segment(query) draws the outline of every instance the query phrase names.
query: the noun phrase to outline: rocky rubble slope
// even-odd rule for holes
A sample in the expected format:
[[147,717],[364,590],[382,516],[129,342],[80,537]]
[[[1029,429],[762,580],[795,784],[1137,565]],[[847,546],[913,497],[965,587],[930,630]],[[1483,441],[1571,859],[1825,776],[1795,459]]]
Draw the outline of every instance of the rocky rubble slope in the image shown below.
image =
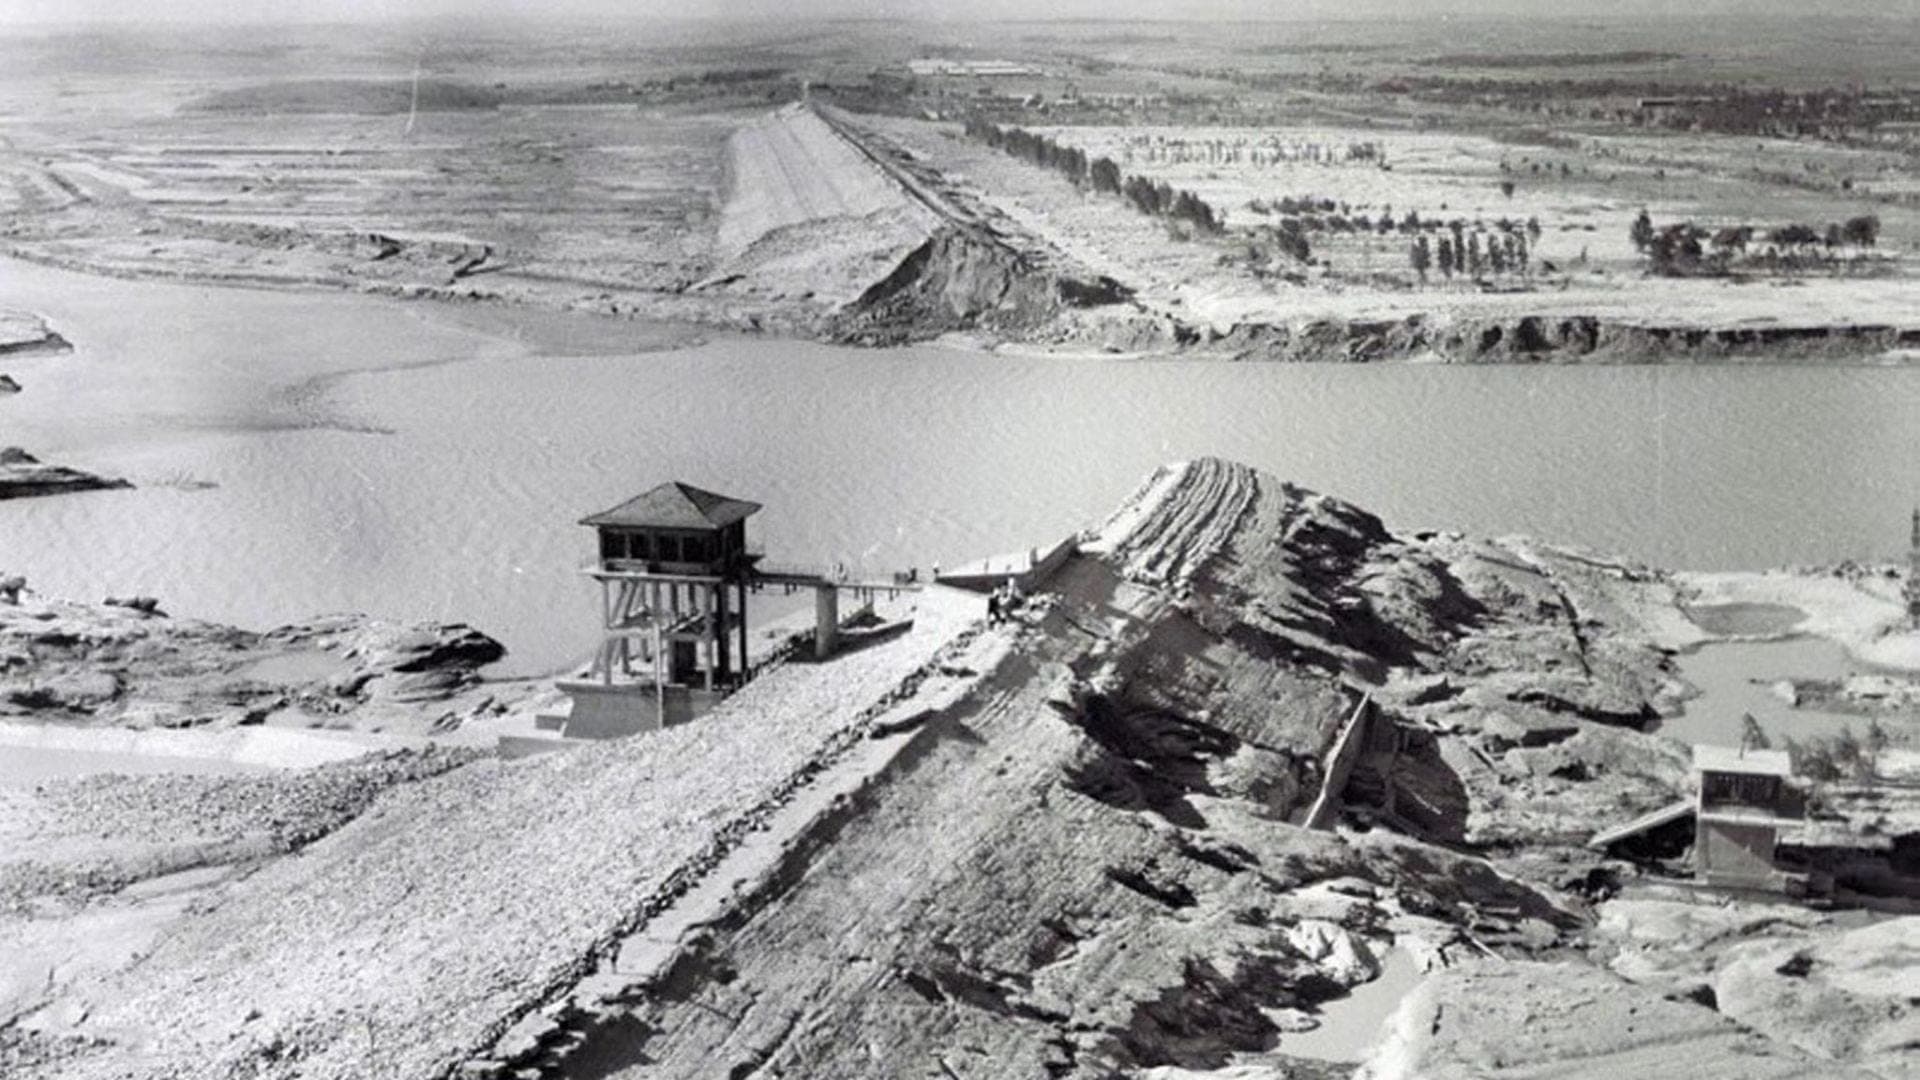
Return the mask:
[[1708,1080],[1864,1080],[1884,1075],[1807,1055],[1696,1002],[1659,997],[1588,964],[1523,962],[1468,966],[1442,973],[1415,991],[1394,1018],[1388,1038],[1360,1075],[1365,1080],[1499,1080],[1545,1077],[1592,1078],[1687,1076]]
[[137,882],[187,870],[250,861],[302,848],[358,816],[387,788],[443,773],[477,758],[476,750],[438,749],[398,751],[282,774],[227,776],[101,774],[22,787],[0,787],[0,912],[31,917],[22,932],[32,934],[31,919],[63,913],[105,898]]
[[1662,323],[1576,313],[1500,315],[1411,315],[1400,319],[1279,321],[1244,323],[1196,337],[1203,349],[1226,352],[1239,359],[1367,361],[1429,357],[1464,363],[1723,361],[1747,359],[1830,359],[1869,356],[1920,346],[1920,327],[1860,324],[1714,327],[1695,323]]
[[1717,1011],[1751,1030],[1766,1032],[1821,1059],[1853,1062],[1881,1077],[1920,1078],[1920,1005],[1913,993],[1915,971],[1920,971],[1920,917],[1884,918],[1862,912],[1822,913],[1787,904],[1703,904],[1683,894],[1614,899],[1601,907],[1595,954],[1616,972],[1675,998],[1712,1002]]
[[1016,247],[977,230],[944,226],[907,254],[886,274],[837,312],[830,324],[832,340],[863,345],[887,345],[927,339],[954,331],[980,331],[1007,340],[1026,340],[1040,335],[1067,311],[1124,303],[1128,293],[1111,280],[1094,276],[1072,277],[1052,272]]
[[[1529,546],[1393,536],[1365,512],[1216,460],[1158,474],[1059,573],[1013,633],[1010,651],[961,703],[925,718],[925,737],[772,884],[693,940],[677,966],[600,1019],[582,1047],[546,1067],[576,1077],[838,1075],[1344,1077],[1354,1066],[1296,1051],[1302,1033],[1333,1022],[1349,989],[1375,979],[1396,951],[1426,971],[1470,971],[1530,956],[1577,956],[1592,917],[1582,898],[1483,858],[1506,850],[1455,837],[1446,848],[1389,832],[1311,833],[1294,824],[1316,791],[1327,749],[1363,693],[1485,765],[1481,776],[1461,779],[1438,754],[1423,767],[1453,780],[1463,818],[1478,812],[1549,855],[1576,841],[1575,815],[1671,798],[1683,772],[1681,755],[1634,729],[1666,675],[1624,611],[1642,584],[1611,563]],[[1626,1007],[1674,1011],[1668,1053],[1715,1052],[1746,1037],[1727,1019],[1695,1003],[1672,1004],[1592,964],[1568,960]],[[1586,768],[1557,778],[1519,754],[1544,750]],[[1754,1042],[1810,1077],[1820,1068],[1795,1049]],[[1522,993],[1576,1013],[1581,1001],[1530,985]]]
[[[1704,1075],[1839,1076],[1876,1063],[1897,1032],[1832,1043],[1746,1032],[1702,995],[1615,963],[1628,949],[1594,915],[1607,878],[1583,844],[1591,825],[1670,802],[1685,781],[1682,750],[1640,730],[1676,693],[1668,660],[1645,628],[1673,599],[1663,576],[1575,551],[1438,534],[1398,537],[1367,512],[1222,461],[1163,469],[1101,527],[1006,627],[982,627],[979,605],[941,589],[922,594],[911,632],[825,663],[778,667],[696,725],[538,760],[480,763],[387,791],[353,822],[210,896],[137,961],[74,980],[39,1015],[51,1021],[4,1029],[21,1077],[725,1077],[925,1075],[935,1077],[1330,1077],[1350,1074],[1381,1015],[1345,1017],[1352,993],[1406,967],[1429,975],[1368,1067],[1381,1076],[1619,1075],[1657,1061],[1700,1060]],[[1404,734],[1393,807],[1354,800],[1339,832],[1300,827],[1355,716]],[[772,869],[688,925],[675,908],[754,833],[783,825]],[[780,814],[868,745],[889,747],[863,781],[809,816]],[[1358,1041],[1330,1058],[1308,1035],[1352,1024]]]

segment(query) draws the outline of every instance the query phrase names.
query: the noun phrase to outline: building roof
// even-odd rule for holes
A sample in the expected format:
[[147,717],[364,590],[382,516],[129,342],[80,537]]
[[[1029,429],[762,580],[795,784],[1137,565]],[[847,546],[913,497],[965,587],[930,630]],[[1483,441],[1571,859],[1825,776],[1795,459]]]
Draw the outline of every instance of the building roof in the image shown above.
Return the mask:
[[583,519],[580,524],[596,527],[606,526],[698,530],[717,530],[741,521],[762,508],[760,504],[715,493],[676,481],[661,484],[647,492],[610,509]]
[[1589,842],[1588,847],[1602,849],[1616,842],[1679,820],[1696,812],[1695,800],[1688,798],[1672,803],[1619,826],[1596,833]]
[[1693,748],[1693,763],[1696,771],[1707,772],[1738,773],[1787,777],[1792,775],[1791,759],[1786,751],[1751,749],[1742,751],[1738,748],[1696,744]]

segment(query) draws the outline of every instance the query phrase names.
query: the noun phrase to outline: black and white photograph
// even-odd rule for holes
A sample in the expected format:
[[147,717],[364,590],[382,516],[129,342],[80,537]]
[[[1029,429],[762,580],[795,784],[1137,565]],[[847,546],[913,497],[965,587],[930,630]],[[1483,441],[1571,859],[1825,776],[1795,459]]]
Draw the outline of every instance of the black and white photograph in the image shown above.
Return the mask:
[[1920,1080],[1920,0],[0,0],[0,1080]]

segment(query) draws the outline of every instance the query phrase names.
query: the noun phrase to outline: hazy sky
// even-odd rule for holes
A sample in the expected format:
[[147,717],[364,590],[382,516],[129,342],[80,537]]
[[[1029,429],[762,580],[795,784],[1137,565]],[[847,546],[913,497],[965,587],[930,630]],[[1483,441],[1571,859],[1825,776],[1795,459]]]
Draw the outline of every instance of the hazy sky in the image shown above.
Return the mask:
[[1870,15],[1905,18],[1920,17],[1920,0],[1047,0],[1039,5],[1030,0],[0,0],[0,23],[167,21],[171,22],[386,21],[412,17],[467,16],[613,17],[654,15],[728,17],[839,15],[865,14],[917,18],[1165,17],[1226,18],[1390,18],[1416,11],[1424,15],[1473,14],[1600,18],[1627,15]]

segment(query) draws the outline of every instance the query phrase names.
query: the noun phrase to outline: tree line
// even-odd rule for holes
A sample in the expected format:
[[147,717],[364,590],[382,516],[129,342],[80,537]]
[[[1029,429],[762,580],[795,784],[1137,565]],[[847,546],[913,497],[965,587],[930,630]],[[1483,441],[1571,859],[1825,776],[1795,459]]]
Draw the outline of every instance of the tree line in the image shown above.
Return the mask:
[[1457,276],[1479,280],[1503,274],[1526,274],[1533,266],[1533,247],[1543,232],[1537,218],[1524,222],[1502,217],[1490,227],[1479,220],[1423,218],[1415,210],[1397,218],[1390,208],[1383,208],[1376,219],[1329,199],[1284,197],[1264,206],[1292,208],[1296,211],[1273,225],[1256,225],[1248,247],[1248,259],[1257,264],[1265,261],[1270,251],[1277,251],[1305,264],[1314,264],[1314,235],[1387,236],[1396,233],[1411,238],[1406,250],[1410,265],[1425,283],[1431,270],[1449,279]]
[[1790,272],[1839,266],[1836,251],[1847,246],[1861,253],[1876,247],[1881,225],[1878,216],[1867,214],[1828,224],[1823,230],[1804,223],[1790,223],[1763,230],[1747,224],[1708,229],[1688,220],[1657,226],[1643,209],[1630,226],[1630,239],[1657,276],[1686,276],[1724,274],[1735,268]]
[[1108,157],[1090,158],[1085,151],[1017,127],[1003,127],[978,117],[969,118],[965,126],[968,136],[1017,158],[1059,172],[1080,188],[1119,196],[1144,214],[1185,222],[1204,233],[1216,236],[1225,230],[1224,216],[1191,191],[1174,189],[1164,181],[1155,181],[1137,174],[1126,174]]
[[[1377,218],[1354,210],[1349,204],[1336,202],[1330,198],[1282,196],[1272,200],[1256,198],[1249,201],[1249,209],[1264,216],[1275,213],[1298,218],[1306,230],[1342,233],[1365,233],[1414,235],[1423,232],[1487,231],[1487,223],[1480,218],[1470,222],[1463,218],[1422,217],[1416,209],[1396,218],[1391,206],[1382,207]],[[1501,233],[1523,233],[1536,242],[1543,231],[1538,217],[1523,222],[1504,216],[1492,222],[1493,229]]]
[[1192,140],[1141,135],[1130,138],[1121,151],[1129,162],[1138,154],[1150,162],[1271,165],[1294,163],[1329,165],[1364,163],[1386,167],[1387,152],[1378,142],[1354,141],[1343,144],[1301,140],[1287,141],[1275,136],[1252,140],[1245,138]]
[[1457,275],[1477,280],[1489,275],[1524,274],[1530,269],[1531,241],[1537,241],[1540,231],[1536,219],[1524,229],[1514,225],[1492,232],[1468,231],[1456,220],[1434,240],[1424,233],[1419,234],[1409,248],[1409,263],[1424,284],[1430,270],[1436,267],[1448,280]]

